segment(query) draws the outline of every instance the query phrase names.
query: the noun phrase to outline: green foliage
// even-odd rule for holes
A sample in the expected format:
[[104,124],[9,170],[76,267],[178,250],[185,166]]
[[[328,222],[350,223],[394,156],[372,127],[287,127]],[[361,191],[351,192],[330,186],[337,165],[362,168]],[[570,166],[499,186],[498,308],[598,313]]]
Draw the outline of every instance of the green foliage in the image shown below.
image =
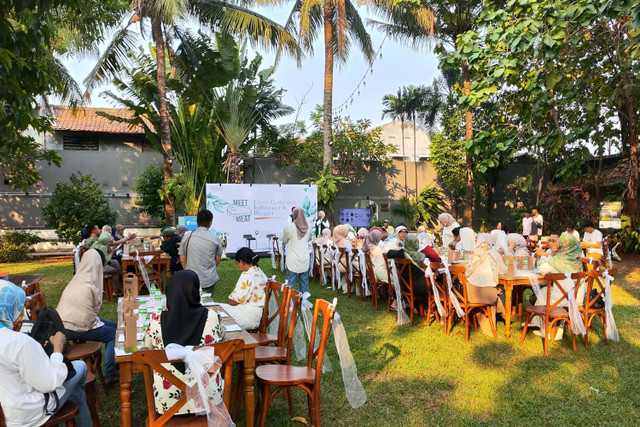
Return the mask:
[[0,236],[0,263],[15,263],[29,260],[30,246],[34,245],[40,242],[42,239],[35,234],[24,231],[9,230]]
[[[336,155],[333,162],[333,172],[347,178],[355,183],[362,179],[368,170],[366,162],[380,162],[384,168],[391,168],[392,162],[389,154],[396,152],[395,146],[382,142],[380,128],[372,128],[371,121],[367,119],[363,119],[353,122],[350,117],[335,116],[333,122],[333,135],[334,139],[333,150]],[[316,111],[312,114],[313,132],[306,140],[298,143],[295,154],[295,165],[298,170],[306,174],[316,174],[322,169],[323,151],[323,131],[322,127],[323,111],[321,107],[317,106]]]
[[399,203],[392,205],[391,210],[394,214],[398,215],[403,217],[406,225],[408,229],[415,229],[416,222],[417,218],[417,211],[416,207],[408,197],[403,196],[399,199]]
[[160,193],[163,187],[164,179],[164,171],[162,163],[151,163],[144,168],[136,180],[132,188],[137,193],[134,202],[134,209],[138,212],[151,216],[159,218],[164,218],[165,212],[165,205]]
[[115,223],[118,214],[109,206],[108,200],[92,177],[78,172],[77,177],[74,173],[70,177],[70,184],[58,182],[52,194],[50,203],[42,209],[46,227],[55,229],[60,241],[77,244],[82,240],[81,229],[89,223],[102,225]]
[[437,224],[437,217],[445,208],[445,198],[441,191],[437,188],[429,185],[422,190],[414,203],[417,215],[417,222],[429,228],[435,228]]
[[622,247],[617,252],[631,253],[640,254],[640,216],[635,216],[631,217],[624,215],[621,217],[622,223],[622,230],[618,232],[613,240],[613,244],[620,242]]
[[327,166],[322,172],[314,171],[315,176],[311,178],[307,178],[301,181],[317,185],[319,203],[322,209],[327,212],[333,212],[333,203],[338,193],[344,184],[351,182],[349,178],[339,175],[333,175]]

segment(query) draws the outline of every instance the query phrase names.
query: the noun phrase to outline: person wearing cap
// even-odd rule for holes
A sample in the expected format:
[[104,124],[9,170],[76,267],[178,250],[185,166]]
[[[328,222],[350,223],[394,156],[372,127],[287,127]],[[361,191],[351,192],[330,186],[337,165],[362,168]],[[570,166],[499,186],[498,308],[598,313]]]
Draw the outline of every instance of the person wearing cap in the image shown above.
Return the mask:
[[401,250],[404,246],[404,242],[408,235],[408,229],[403,225],[398,225],[395,230],[396,234],[395,238],[388,241],[383,248],[382,251],[383,254],[387,254],[390,251]]
[[389,220],[387,219],[386,218],[383,222],[383,229],[386,230],[389,235],[393,235],[397,232],[396,231],[392,225],[391,227]]
[[602,233],[594,227],[594,225],[591,220],[587,219],[582,224],[584,228],[584,232],[582,244],[582,248],[585,249],[586,256],[598,259],[601,259],[603,255],[603,251],[602,247],[603,237]]
[[183,268],[180,262],[179,251],[179,247],[182,239],[171,227],[167,227],[162,231],[162,235],[163,241],[161,244],[160,249],[171,257],[170,264],[170,270],[172,273],[183,270]]

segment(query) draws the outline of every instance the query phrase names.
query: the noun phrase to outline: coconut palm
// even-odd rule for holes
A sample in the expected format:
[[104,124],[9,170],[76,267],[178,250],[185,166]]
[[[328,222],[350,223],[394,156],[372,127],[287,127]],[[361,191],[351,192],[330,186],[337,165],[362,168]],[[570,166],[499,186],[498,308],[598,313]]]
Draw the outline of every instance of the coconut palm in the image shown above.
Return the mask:
[[[382,21],[369,21],[393,39],[404,42],[415,48],[423,46],[429,47],[434,41],[438,41],[449,46],[453,50],[457,49],[457,35],[476,29],[476,18],[482,8],[482,0],[440,0],[436,2],[428,3],[423,0],[416,2],[397,2],[393,0],[363,0]],[[471,224],[473,197],[473,166],[471,156],[467,153],[466,165],[467,173],[465,212],[464,216],[469,225]],[[468,65],[465,60],[461,65],[464,96],[469,95],[471,85]],[[473,136],[473,117],[471,109],[467,108],[465,112],[465,138],[468,142]],[[426,19],[430,15],[432,19]]]
[[[86,87],[89,91],[99,84],[112,80],[129,62],[129,54],[138,50],[140,40],[133,28],[134,24],[139,23],[139,31],[142,36],[146,36],[149,29],[155,47],[157,83],[160,124],[160,138],[163,151],[165,180],[170,180],[173,174],[170,120],[167,102],[167,87],[166,82],[168,67],[166,54],[171,59],[176,54],[172,49],[172,42],[178,40],[184,45],[187,40],[187,26],[195,22],[207,29],[245,36],[255,44],[264,47],[278,47],[287,53],[300,58],[300,50],[296,41],[284,28],[267,18],[233,2],[222,0],[131,0],[129,12],[117,28],[107,48],[85,80]],[[166,207],[167,223],[174,224],[175,220],[171,197],[168,197]],[[198,62],[194,56],[193,61]]]
[[403,166],[405,197],[408,197],[406,166],[405,141],[404,136],[405,124],[404,124],[408,116],[406,90],[403,88],[399,88],[396,94],[388,94],[383,97],[382,104],[383,102],[382,118],[390,117],[394,120],[401,120],[401,131]]
[[297,31],[301,46],[312,53],[313,45],[322,30],[324,37],[325,71],[324,77],[323,128],[323,169],[328,168],[332,174],[332,148],[333,138],[332,134],[333,82],[334,63],[345,64],[354,42],[363,53],[367,61],[372,61],[374,54],[370,36],[367,31],[352,0],[296,0],[285,26],[290,32]]

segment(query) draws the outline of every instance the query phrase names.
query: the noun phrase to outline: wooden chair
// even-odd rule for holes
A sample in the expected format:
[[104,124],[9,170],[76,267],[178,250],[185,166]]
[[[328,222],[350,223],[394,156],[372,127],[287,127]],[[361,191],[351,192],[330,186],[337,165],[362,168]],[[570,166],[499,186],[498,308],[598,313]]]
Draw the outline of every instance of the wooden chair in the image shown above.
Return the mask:
[[276,263],[276,267],[277,269],[281,269],[281,263],[284,262],[284,261],[281,254],[278,242],[279,240],[277,236],[273,236],[271,239],[271,244],[275,259]]
[[318,284],[321,288],[323,284],[322,277],[322,264],[321,257],[323,256],[322,245],[316,243],[312,244],[314,255],[314,261],[312,269],[314,277],[318,279]]
[[391,311],[390,310],[392,289],[391,288],[389,278],[386,282],[378,280],[375,275],[371,258],[369,251],[365,251],[365,256],[367,280],[372,296],[372,302],[376,310],[378,309],[378,299],[381,295],[381,290],[386,288],[388,301],[387,308],[387,312]]
[[89,409],[93,424],[93,427],[100,427],[100,423],[98,413],[100,409],[100,402],[97,395],[96,384],[95,386],[96,380],[95,376],[92,372],[87,372],[85,384],[85,389],[86,399],[87,405]]
[[413,283],[414,281],[413,274],[411,266],[413,265],[411,260],[399,258],[392,259],[396,263],[398,275],[400,283],[401,296],[408,301],[410,313],[410,324],[414,325],[414,308],[416,308],[421,316],[425,316],[425,304],[427,309],[426,317],[428,322],[430,321],[431,313],[431,309],[433,302],[433,297],[427,286],[427,300],[418,300],[414,295]]
[[[545,329],[545,333],[543,338],[544,346],[544,354],[548,356],[548,350],[549,342],[556,334],[561,322],[565,322],[571,332],[574,352],[576,349],[576,345],[575,336],[571,330],[571,323],[567,309],[559,305],[564,301],[568,299],[568,295],[560,282],[567,278],[564,274],[554,273],[550,273],[544,276],[548,284],[547,288],[545,305],[530,306],[526,308],[527,316],[520,343],[523,344],[531,320],[537,316],[543,320]],[[581,272],[572,274],[571,278],[575,283],[575,287],[574,292],[577,293],[578,286],[585,274]],[[551,302],[551,286],[557,287],[561,291],[561,296],[557,301]]]
[[601,263],[601,261],[597,259],[593,258],[591,258],[581,257],[581,261],[583,265],[583,270],[586,272],[592,271],[598,269]]
[[367,296],[364,287],[364,283],[363,278],[367,271],[361,271],[359,259],[359,253],[358,249],[352,249],[350,254],[346,253],[347,256],[351,265],[352,276],[351,280],[351,284],[355,284],[360,290],[360,297],[362,301],[366,301]]
[[[139,290],[141,290],[145,283],[140,267],[141,262],[143,268],[146,270],[150,284],[155,283],[159,290],[163,291],[162,282],[163,275],[162,270],[162,265],[160,258],[164,252],[160,251],[150,251],[148,252],[139,252],[139,253],[140,263],[137,262],[134,263],[134,269],[139,281]],[[145,258],[151,256],[152,258],[147,261]]]
[[[340,275],[345,277],[346,281],[346,289],[347,297],[350,298],[351,294],[351,281],[349,277],[349,270],[350,254],[346,252],[346,248],[338,248],[339,254],[338,268],[342,267],[345,271],[340,273]],[[340,285],[336,290],[338,294],[341,290]]]
[[[443,321],[445,334],[449,336],[451,327],[450,320],[450,313],[452,309],[448,288],[448,284],[446,280],[445,273],[440,273],[439,270],[445,266],[440,263],[435,263],[431,262],[430,266],[434,273],[434,278],[435,286],[439,294],[439,299],[444,311]],[[432,286],[428,280],[427,282],[428,286]],[[435,300],[435,295],[432,296]]]
[[[324,300],[319,299],[315,301],[314,313],[311,330],[307,363],[305,367],[286,365],[261,365],[256,370],[256,376],[260,390],[261,405],[260,418],[260,426],[265,427],[268,408],[277,393],[281,390],[293,387],[297,387],[305,391],[307,395],[309,418],[309,423],[317,427],[321,427],[320,411],[321,401],[321,389],[320,385],[322,370],[322,363],[328,338],[330,334],[331,326],[335,312],[335,306],[337,299],[331,304]],[[318,345],[316,341],[316,329],[320,325],[321,332],[319,335],[320,341]],[[271,386],[277,387],[272,394],[270,391]],[[320,312],[323,319],[319,325]]]
[[[36,293],[40,292],[40,288],[39,283],[42,279],[43,275],[39,274],[35,275],[16,275],[10,274],[8,281],[22,287],[28,297]],[[21,284],[24,282],[24,285]]]
[[[278,318],[281,308],[280,294],[289,286],[269,279],[266,284],[265,295],[265,302],[263,310],[262,316],[257,333],[251,333],[252,337],[262,346],[269,345],[277,342],[278,336],[267,333],[268,327]],[[274,298],[277,303],[277,310],[269,317],[269,307],[271,298]]]
[[[140,369],[144,373],[145,389],[148,410],[147,427],[157,427],[165,425],[188,426],[200,425],[207,426],[207,416],[183,415],[173,416],[187,403],[186,384],[162,365],[173,361],[167,359],[164,349],[159,350],[140,350],[132,354],[133,369]],[[195,347],[195,349],[202,347],[214,347],[215,355],[220,358],[222,365],[221,369],[224,374],[224,384],[223,399],[225,406],[229,409],[231,397],[232,371],[233,366],[231,359],[233,353],[243,348],[244,344],[243,340],[237,339],[206,346]],[[179,389],[184,394],[177,402],[161,415],[156,412],[155,407],[153,385],[153,376],[154,370],[161,375]]]
[[[76,427],[75,418],[80,410],[77,405],[70,401],[67,401],[63,406],[44,423],[41,427],[50,427],[55,426],[59,424],[65,423],[69,427]],[[6,427],[6,420],[0,403],[0,427]]]
[[106,295],[110,302],[113,302],[113,292],[112,279],[112,275],[110,274],[104,273],[103,276],[103,288]]
[[102,369],[102,342],[75,342],[65,354],[69,360],[83,360],[87,366],[89,374],[97,374],[106,395],[109,395],[109,391],[105,381]]
[[[490,325],[494,339],[497,339],[497,331],[494,323],[490,304],[474,303],[469,302],[466,275],[466,268],[463,266],[451,266],[449,269],[451,275],[451,279],[454,284],[457,278],[462,288],[462,293],[455,286],[452,288],[455,296],[458,300],[465,313],[463,320],[465,324],[465,340],[469,341],[471,323],[477,331],[477,326],[474,314],[479,311],[483,313],[489,319]],[[451,326],[453,323],[453,315],[455,314],[455,310],[451,310],[450,317]]]
[[[597,316],[603,325],[605,344],[609,346],[609,341],[606,334],[607,320],[607,316],[605,308],[595,308],[594,305],[600,296],[604,301],[606,298],[606,291],[605,280],[602,276],[603,271],[599,270],[586,271],[587,281],[587,288],[584,305],[578,307],[584,318],[585,331],[584,342],[585,348],[588,347],[588,338],[589,330],[592,326],[593,321]],[[616,270],[609,270],[608,275],[615,276]],[[592,297],[591,296],[592,289],[596,289],[598,293]]]
[[25,304],[26,314],[28,319],[33,321],[37,321],[37,311],[42,308],[46,306],[46,303],[44,293],[38,292],[26,297]]
[[[324,266],[325,274],[327,274],[329,278],[328,282],[332,285],[333,284],[334,276],[331,261],[331,257],[328,262],[325,260]],[[329,252],[330,254],[331,250],[330,245],[324,244],[321,251],[323,258]]]

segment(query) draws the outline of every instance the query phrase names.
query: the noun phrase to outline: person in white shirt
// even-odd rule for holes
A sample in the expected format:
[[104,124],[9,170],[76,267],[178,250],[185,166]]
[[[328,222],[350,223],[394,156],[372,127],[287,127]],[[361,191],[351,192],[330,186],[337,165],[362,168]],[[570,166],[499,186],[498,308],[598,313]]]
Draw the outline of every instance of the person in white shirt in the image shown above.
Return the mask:
[[452,243],[455,245],[454,240],[454,236],[452,230],[461,226],[459,224],[450,213],[443,213],[438,216],[438,222],[442,228],[442,232],[441,237],[443,247],[446,248],[450,247]]
[[[74,376],[67,380],[68,370],[63,361],[62,351],[67,337],[60,331],[48,339],[53,349],[51,356],[47,356],[42,345],[25,333],[13,331],[13,324],[19,317],[26,299],[24,290],[8,281],[0,280],[0,378],[0,401],[7,427],[28,426],[39,426],[46,422],[56,411],[56,400],[52,393],[56,394],[59,400],[58,410],[68,400],[73,402],[80,408],[75,420],[80,427],[92,427],[92,420],[87,406],[84,388],[87,372],[87,365],[81,360],[71,362],[76,372]],[[45,401],[45,394],[49,395],[49,399]]]
[[386,242],[386,243],[382,249],[382,254],[387,254],[391,250],[398,250],[403,249],[404,245],[404,241],[405,241],[408,235],[408,231],[405,225],[399,225],[395,228],[396,232],[396,238]]
[[285,227],[283,231],[282,242],[287,245],[286,260],[286,276],[289,286],[295,289],[296,279],[299,279],[300,285],[299,292],[304,293],[309,291],[309,270],[310,258],[308,244],[311,237],[312,228],[308,224],[303,211],[301,208],[295,208],[293,212],[293,222]]
[[587,257],[591,256],[592,257],[595,255],[596,258],[601,258],[603,254],[602,244],[603,238],[602,233],[598,230],[594,228],[594,224],[589,220],[585,220],[583,223],[584,231],[583,241],[582,246],[585,250]]
[[544,222],[543,217],[539,212],[537,207],[532,209],[532,215],[533,213],[532,222],[532,234],[537,236],[540,237],[543,235],[543,228]]
[[522,225],[523,229],[522,234],[525,239],[529,237],[531,235],[531,231],[533,219],[531,216],[531,213],[527,210],[523,219],[522,220]]
[[580,236],[578,231],[576,230],[574,225],[572,221],[567,221],[565,225],[566,229],[566,231],[562,234],[568,234],[573,235],[579,242],[580,240]]

